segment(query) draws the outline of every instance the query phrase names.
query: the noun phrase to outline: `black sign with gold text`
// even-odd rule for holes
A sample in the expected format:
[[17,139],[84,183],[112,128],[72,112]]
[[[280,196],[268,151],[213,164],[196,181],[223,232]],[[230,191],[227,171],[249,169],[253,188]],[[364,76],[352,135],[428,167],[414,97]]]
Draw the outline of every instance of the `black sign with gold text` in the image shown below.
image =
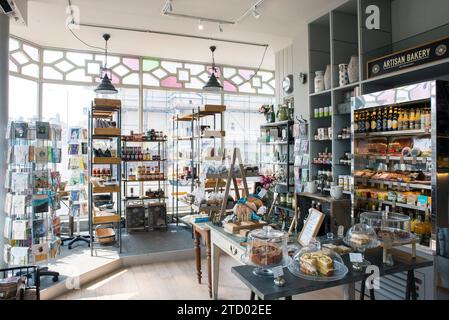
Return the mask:
[[367,63],[367,70],[368,78],[370,78],[412,67],[425,64],[442,59],[449,58],[449,38],[445,38],[428,44],[409,49],[386,56],[378,59],[372,60]]

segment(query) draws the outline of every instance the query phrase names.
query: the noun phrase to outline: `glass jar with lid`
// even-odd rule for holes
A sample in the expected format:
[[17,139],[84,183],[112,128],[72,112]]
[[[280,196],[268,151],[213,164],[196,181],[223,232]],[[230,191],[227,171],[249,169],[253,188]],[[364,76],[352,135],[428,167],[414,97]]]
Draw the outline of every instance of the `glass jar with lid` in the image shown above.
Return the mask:
[[242,257],[243,262],[256,267],[253,271],[254,275],[265,276],[273,276],[271,268],[281,265],[285,267],[289,265],[292,259],[288,255],[287,245],[288,239],[288,235],[285,231],[276,230],[269,226],[264,226],[263,228],[251,231],[248,235],[248,240],[245,254]]

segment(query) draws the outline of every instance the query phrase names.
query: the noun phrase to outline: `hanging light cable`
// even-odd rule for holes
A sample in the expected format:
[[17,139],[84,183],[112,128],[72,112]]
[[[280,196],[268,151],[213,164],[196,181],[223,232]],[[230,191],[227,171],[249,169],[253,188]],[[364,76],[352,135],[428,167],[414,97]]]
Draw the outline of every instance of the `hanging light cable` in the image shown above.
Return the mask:
[[105,62],[104,67],[101,68],[101,81],[97,88],[95,90],[96,93],[105,94],[117,94],[118,90],[114,87],[109,78],[108,73],[109,72],[111,72],[111,77],[112,79],[112,72],[111,70],[107,68],[108,48],[108,40],[110,39],[110,35],[108,34],[103,34],[103,38],[106,42],[105,47]]
[[216,49],[216,46],[211,46],[210,49],[212,53],[212,71],[209,79],[205,86],[204,85],[203,90],[208,91],[220,91],[224,88],[222,86],[217,79],[216,75],[215,74],[217,71],[214,58],[214,53]]

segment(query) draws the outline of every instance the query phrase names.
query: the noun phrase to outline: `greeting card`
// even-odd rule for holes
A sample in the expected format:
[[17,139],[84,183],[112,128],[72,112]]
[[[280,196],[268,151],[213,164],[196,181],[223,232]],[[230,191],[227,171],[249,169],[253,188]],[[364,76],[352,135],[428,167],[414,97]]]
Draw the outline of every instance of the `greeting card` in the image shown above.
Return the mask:
[[49,175],[48,171],[44,170],[40,171],[35,171],[34,174],[34,187],[37,188],[41,188],[46,189],[50,187],[49,180]]
[[36,121],[35,125],[36,127],[36,139],[49,140],[50,138],[50,126],[49,122],[46,122]]
[[48,212],[49,210],[49,199],[48,195],[34,195],[33,198],[32,203],[34,210],[35,213],[39,213]]

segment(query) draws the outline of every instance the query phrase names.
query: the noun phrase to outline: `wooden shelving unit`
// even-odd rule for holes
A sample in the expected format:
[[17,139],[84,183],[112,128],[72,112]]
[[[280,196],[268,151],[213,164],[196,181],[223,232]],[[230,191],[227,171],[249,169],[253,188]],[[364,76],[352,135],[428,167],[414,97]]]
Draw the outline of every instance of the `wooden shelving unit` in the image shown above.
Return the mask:
[[[110,226],[115,228],[116,245],[120,254],[121,252],[121,222],[122,218],[121,197],[121,142],[121,100],[111,99],[100,99],[96,98],[92,103],[89,113],[88,138],[89,155],[88,156],[88,171],[89,223],[90,241],[91,255],[94,256],[94,244],[101,242],[99,237],[96,233],[97,227],[105,227]],[[93,171],[94,166],[109,166],[111,173],[115,173],[115,178],[117,185],[112,185],[96,186],[92,183]],[[95,140],[107,140],[116,145],[117,153],[117,157],[94,157]],[[109,195],[114,207],[115,213],[98,212],[95,208],[95,196],[100,194]],[[117,127],[113,128],[95,128],[95,119],[101,119],[107,121],[115,121]]]

